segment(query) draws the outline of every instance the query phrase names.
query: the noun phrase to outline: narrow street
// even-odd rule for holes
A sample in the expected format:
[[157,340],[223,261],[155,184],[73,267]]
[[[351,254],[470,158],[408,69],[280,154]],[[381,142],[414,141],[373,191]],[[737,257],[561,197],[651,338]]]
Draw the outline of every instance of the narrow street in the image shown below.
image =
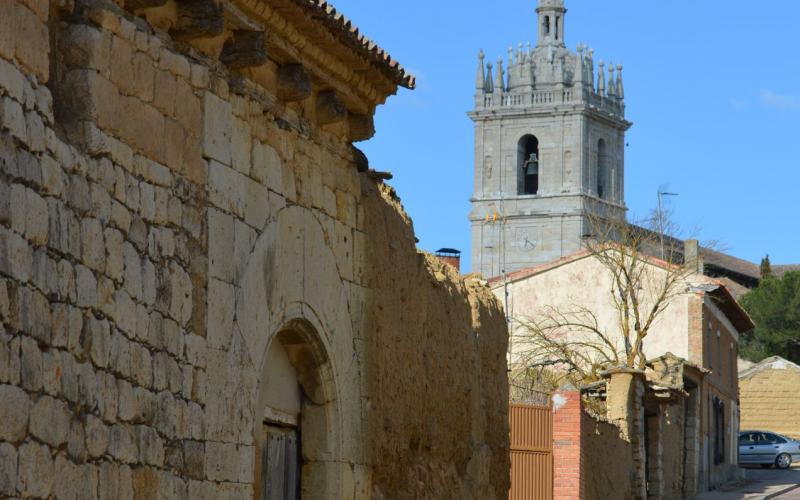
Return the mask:
[[711,492],[695,497],[696,500],[721,500],[760,499],[800,500],[800,463],[788,470],[764,469],[757,467],[746,467],[746,481],[727,491],[719,491]]

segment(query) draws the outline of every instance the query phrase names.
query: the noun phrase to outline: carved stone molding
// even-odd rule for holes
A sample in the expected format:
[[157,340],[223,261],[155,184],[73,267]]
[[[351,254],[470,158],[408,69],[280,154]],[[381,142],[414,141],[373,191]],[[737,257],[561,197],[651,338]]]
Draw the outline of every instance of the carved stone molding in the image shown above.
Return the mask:
[[348,113],[345,105],[339,96],[335,91],[323,91],[318,93],[316,103],[316,111],[317,123],[321,125],[327,125],[342,122],[347,119]]
[[288,64],[281,67],[278,72],[278,87],[277,89],[278,97],[282,100],[290,102],[303,100],[310,96],[312,91],[312,85],[310,75],[303,65],[299,64]]
[[259,66],[267,62],[267,55],[265,43],[265,35],[263,31],[240,30],[234,30],[231,36],[224,44],[220,58],[222,63],[232,68],[242,68]]
[[175,25],[170,32],[175,37],[182,40],[189,40],[197,38],[213,37],[221,34],[224,30],[225,25],[222,6],[215,0],[177,0],[178,12],[178,18]]
[[349,128],[349,137],[351,141],[362,141],[370,138],[375,134],[374,120],[372,114],[351,114],[348,116]]

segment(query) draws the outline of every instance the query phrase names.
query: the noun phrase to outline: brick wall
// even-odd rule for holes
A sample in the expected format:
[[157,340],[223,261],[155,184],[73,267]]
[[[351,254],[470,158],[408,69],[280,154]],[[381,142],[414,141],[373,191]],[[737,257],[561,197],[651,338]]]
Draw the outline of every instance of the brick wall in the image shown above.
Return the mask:
[[554,472],[554,500],[580,500],[583,491],[584,473],[583,466],[581,422],[583,407],[580,393],[576,391],[556,393],[553,398],[553,450]]

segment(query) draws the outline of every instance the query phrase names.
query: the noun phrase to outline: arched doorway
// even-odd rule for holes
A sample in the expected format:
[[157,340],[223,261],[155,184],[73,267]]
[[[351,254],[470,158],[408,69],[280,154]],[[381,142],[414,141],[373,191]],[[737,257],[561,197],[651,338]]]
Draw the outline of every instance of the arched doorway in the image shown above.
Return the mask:
[[314,327],[304,320],[292,320],[281,328],[271,341],[263,364],[255,436],[257,442],[255,498],[262,500],[297,500],[301,498],[334,498],[336,485],[330,480],[325,462],[337,455],[335,448],[338,441],[335,406],[336,392],[329,357]]

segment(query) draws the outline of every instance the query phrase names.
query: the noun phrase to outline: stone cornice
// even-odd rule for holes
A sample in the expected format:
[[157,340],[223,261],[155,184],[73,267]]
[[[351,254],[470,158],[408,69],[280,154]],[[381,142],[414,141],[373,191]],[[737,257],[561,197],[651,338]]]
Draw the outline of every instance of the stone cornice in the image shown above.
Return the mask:
[[323,0],[127,0],[123,3],[130,10],[181,43],[199,50],[211,59],[220,59],[226,65],[275,94],[274,72],[286,65],[302,65],[313,84],[313,93],[335,91],[353,115],[369,115],[401,86],[413,88],[415,80],[381,48],[361,35],[354,26]]
[[[278,59],[278,63],[299,62],[307,66],[318,79],[336,87],[341,92],[362,100],[371,108],[385,102],[386,98],[396,92],[397,83],[392,81],[363,57],[359,57],[353,50],[339,42],[333,34],[321,23],[309,18],[303,10],[293,5],[294,1],[288,0],[267,3],[262,0],[234,0],[233,3],[244,12],[254,17],[256,22],[264,27],[267,33],[267,40],[273,51],[268,57]],[[361,108],[361,113],[369,111]]]
[[467,115],[475,122],[483,122],[506,118],[511,119],[524,119],[533,116],[545,116],[549,115],[555,118],[566,115],[573,115],[580,114],[591,117],[616,128],[624,131],[629,129],[633,123],[619,116],[611,115],[588,104],[564,104],[552,107],[531,107],[484,109],[467,112]]

